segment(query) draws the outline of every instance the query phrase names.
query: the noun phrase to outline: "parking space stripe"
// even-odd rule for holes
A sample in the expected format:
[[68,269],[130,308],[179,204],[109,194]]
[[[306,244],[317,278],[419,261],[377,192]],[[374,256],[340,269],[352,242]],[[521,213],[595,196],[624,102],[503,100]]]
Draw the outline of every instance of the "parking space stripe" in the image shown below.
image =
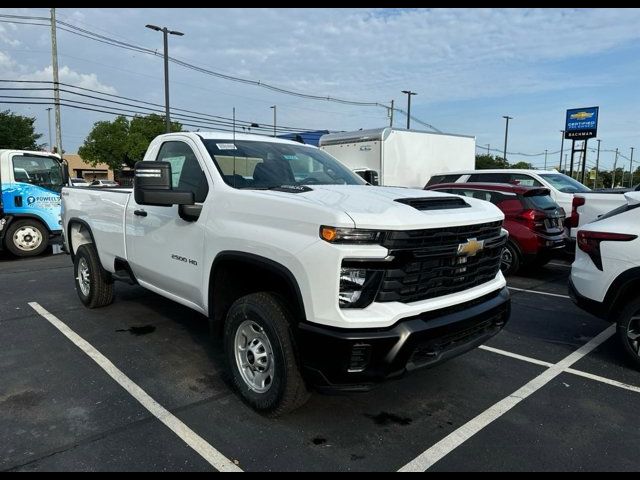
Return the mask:
[[557,294],[532,290],[518,288],[512,287],[508,287],[508,289],[515,291],[531,293],[544,295],[562,298],[570,299],[571,298],[567,295]]
[[569,368],[565,372],[586,378],[603,383],[620,388],[628,390],[633,392],[640,393],[640,387],[635,386],[631,385],[604,377],[586,372]]
[[401,472],[420,472],[425,471],[451,452],[534,393],[547,384],[614,335],[616,326],[612,325],[577,350],[549,368],[515,392],[489,408],[447,436],[400,469]]
[[571,268],[571,264],[566,264],[551,262],[550,261],[547,265],[560,267]]
[[[613,386],[625,389],[633,392],[640,393],[640,387],[623,383],[618,381],[572,368],[567,368],[564,373],[568,373],[586,378]],[[483,345],[480,345],[480,349],[492,352],[501,355],[524,361],[530,363],[549,367],[554,364],[547,362],[495,348]]]
[[482,345],[478,348],[488,351],[527,362],[530,363],[547,367],[553,366],[553,363],[543,361],[517,354],[484,345]]
[[29,305],[41,316],[49,322],[89,357],[147,410],[159,420],[217,470],[225,472],[241,472],[242,470],[157,402],[121,371],[109,360],[90,344],[77,334],[63,322],[45,309],[36,302],[30,302]]

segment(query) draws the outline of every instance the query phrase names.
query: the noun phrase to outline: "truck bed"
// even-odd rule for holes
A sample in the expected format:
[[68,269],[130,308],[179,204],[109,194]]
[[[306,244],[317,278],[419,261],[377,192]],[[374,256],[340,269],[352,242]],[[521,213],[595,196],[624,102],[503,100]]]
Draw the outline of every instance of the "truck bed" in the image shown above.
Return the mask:
[[70,219],[77,219],[90,226],[94,242],[97,246],[102,265],[109,271],[114,271],[113,267],[115,258],[127,259],[124,230],[125,226],[125,212],[132,190],[124,188],[114,189],[83,187],[63,187],[62,192],[62,203],[65,235],[73,235],[73,232],[69,232],[68,226]]

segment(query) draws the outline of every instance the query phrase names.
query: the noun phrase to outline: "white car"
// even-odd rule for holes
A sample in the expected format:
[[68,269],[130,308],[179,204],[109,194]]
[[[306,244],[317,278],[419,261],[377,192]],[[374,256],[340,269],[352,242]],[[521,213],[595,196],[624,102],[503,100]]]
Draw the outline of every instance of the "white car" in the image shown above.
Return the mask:
[[572,266],[570,285],[570,294],[575,303],[585,310],[604,319],[617,323],[619,337],[626,351],[636,366],[640,368],[640,205],[640,192],[631,192],[624,195],[627,201],[624,205],[602,216],[597,220],[579,229],[577,236],[577,248],[575,261]]
[[[505,183],[548,188],[554,201],[565,210],[567,218],[566,225],[568,234],[575,240],[577,228],[597,218],[601,215],[625,203],[622,193],[611,193],[595,192],[574,179],[555,170],[509,169],[489,169],[481,170],[450,172],[432,176],[426,186],[447,183]],[[584,207],[586,201],[588,208]]]
[[70,180],[71,186],[76,187],[86,187],[90,185],[90,183],[86,180],[82,178],[70,178]]
[[100,179],[96,179],[89,184],[90,187],[95,187],[114,188],[118,188],[119,186],[120,185],[116,182],[111,180]]

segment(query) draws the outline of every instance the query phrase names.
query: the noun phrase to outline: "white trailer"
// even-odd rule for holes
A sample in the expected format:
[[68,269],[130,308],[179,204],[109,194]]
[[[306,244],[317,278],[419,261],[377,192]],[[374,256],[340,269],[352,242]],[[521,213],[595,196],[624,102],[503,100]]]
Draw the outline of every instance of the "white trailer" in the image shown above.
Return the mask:
[[416,188],[424,188],[431,175],[464,169],[473,169],[475,165],[475,137],[471,136],[401,129],[386,127],[385,128],[328,134],[321,137],[319,146],[337,159],[372,183],[377,180],[380,185]]

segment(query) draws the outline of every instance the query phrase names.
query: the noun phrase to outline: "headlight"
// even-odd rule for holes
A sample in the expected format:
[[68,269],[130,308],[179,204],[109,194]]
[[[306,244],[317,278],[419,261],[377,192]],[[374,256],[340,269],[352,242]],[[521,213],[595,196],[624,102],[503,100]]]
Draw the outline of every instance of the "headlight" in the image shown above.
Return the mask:
[[382,277],[382,271],[357,268],[341,268],[340,276],[339,301],[340,308],[363,308],[372,303],[379,288]]
[[369,230],[348,228],[342,228],[326,226],[320,226],[320,237],[324,240],[330,243],[372,244],[378,244],[383,232],[373,230]]

